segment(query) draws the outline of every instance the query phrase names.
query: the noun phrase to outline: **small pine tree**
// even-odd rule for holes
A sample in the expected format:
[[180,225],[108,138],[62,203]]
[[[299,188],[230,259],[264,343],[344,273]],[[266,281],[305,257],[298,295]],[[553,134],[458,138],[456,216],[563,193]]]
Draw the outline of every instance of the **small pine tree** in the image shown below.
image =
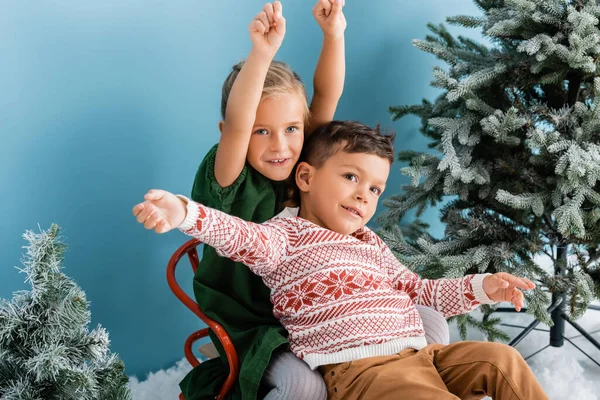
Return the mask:
[[89,332],[87,327],[90,321],[90,314],[85,294],[74,282],[61,272],[61,265],[66,247],[59,239],[57,225],[52,225],[49,230],[38,234],[28,230],[23,236],[29,242],[23,269],[32,290],[16,292],[11,301],[1,300],[0,305],[0,399],[5,400],[68,400],[122,400],[131,398],[127,378],[124,374],[124,365],[115,354],[109,353],[109,340],[107,331],[100,326]]
[[[549,294],[565,296],[568,312],[573,319],[583,314],[593,298],[600,295],[600,170],[600,85],[600,7],[596,0],[474,0],[483,14],[479,17],[463,16],[448,18],[448,23],[470,28],[479,27],[492,43],[489,47],[465,37],[454,38],[443,25],[428,24],[431,34],[413,42],[416,46],[449,64],[449,69],[434,68],[432,86],[443,90],[434,103],[424,100],[421,105],[389,107],[395,120],[411,113],[421,118],[421,133],[431,140],[429,147],[437,152],[402,151],[398,160],[409,163],[402,172],[412,178],[412,184],[403,187],[403,192],[384,201],[387,208],[378,221],[388,228],[382,234],[397,256],[409,267],[426,278],[458,277],[464,274],[505,271],[537,281],[538,289],[526,295],[528,311],[541,321],[552,325],[548,314]],[[444,237],[437,240],[426,233],[427,226],[419,221],[402,231],[397,225],[408,210],[417,209],[417,218],[428,206],[436,206],[441,200],[450,200],[441,209],[441,219],[446,225]],[[499,319],[489,318],[495,307],[484,307],[484,321],[478,321],[468,314],[456,318],[463,337],[469,324],[487,333],[490,340],[508,338],[495,326]],[[536,263],[539,256],[546,256],[553,262],[553,271],[548,272]]]

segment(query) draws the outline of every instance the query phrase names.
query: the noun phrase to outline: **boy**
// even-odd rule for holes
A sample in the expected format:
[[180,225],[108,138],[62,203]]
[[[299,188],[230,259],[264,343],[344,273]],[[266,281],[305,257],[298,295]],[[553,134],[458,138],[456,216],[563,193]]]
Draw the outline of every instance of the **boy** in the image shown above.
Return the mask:
[[467,313],[481,304],[510,300],[519,311],[525,298],[519,289],[534,289],[533,282],[504,273],[471,275],[458,279],[423,280],[399,263],[382,240],[365,226],[375,212],[378,200],[384,189],[394,157],[393,138],[359,123],[335,121],[317,129],[305,144],[295,175],[299,198],[299,210],[287,209],[278,216],[262,224],[250,223],[163,191],[151,190],[145,197],[146,201],[135,206],[132,212],[145,227],[163,233],[176,227],[215,248],[222,255],[244,263],[270,287],[275,315],[289,332],[290,349],[313,369],[319,369],[324,376],[330,398],[346,399],[396,399],[400,393],[408,399],[432,399],[480,398],[488,394],[495,399],[547,399],[524,359],[512,348],[502,344],[483,342],[461,342],[448,345],[426,345],[422,324],[414,303],[432,307],[447,316]]

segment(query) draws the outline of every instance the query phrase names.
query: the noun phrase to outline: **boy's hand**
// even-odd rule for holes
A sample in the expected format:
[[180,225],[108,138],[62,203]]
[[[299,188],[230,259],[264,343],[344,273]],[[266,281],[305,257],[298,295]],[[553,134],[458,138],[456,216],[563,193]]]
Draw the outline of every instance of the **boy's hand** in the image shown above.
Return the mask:
[[282,14],[282,4],[278,1],[271,3],[266,3],[262,11],[255,16],[249,26],[249,31],[253,47],[261,52],[273,57],[276,53],[281,45],[285,35],[286,29],[286,22]]
[[144,197],[145,201],[134,206],[133,213],[139,223],[143,223],[146,229],[153,229],[157,233],[164,233],[180,226],[186,216],[186,204],[172,193],[162,190],[151,189]]
[[483,289],[489,298],[494,301],[499,302],[507,301],[513,303],[517,311],[520,311],[524,304],[524,295],[520,289],[527,290],[535,289],[535,284],[528,279],[520,278],[505,272],[500,272],[485,277],[483,281]]
[[314,16],[322,30],[325,36],[329,36],[335,38],[343,37],[347,24],[342,10],[345,0],[318,0],[312,11]]

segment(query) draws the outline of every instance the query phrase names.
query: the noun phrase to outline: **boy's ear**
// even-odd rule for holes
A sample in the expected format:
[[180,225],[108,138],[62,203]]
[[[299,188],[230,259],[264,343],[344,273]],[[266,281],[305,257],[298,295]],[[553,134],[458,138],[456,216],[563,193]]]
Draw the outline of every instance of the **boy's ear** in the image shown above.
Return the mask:
[[219,129],[219,130],[222,134],[224,125],[224,120],[220,120],[218,125]]
[[296,183],[298,187],[301,192],[308,192],[311,184],[313,175],[314,169],[311,165],[305,162],[300,162],[296,167],[296,173],[295,177]]

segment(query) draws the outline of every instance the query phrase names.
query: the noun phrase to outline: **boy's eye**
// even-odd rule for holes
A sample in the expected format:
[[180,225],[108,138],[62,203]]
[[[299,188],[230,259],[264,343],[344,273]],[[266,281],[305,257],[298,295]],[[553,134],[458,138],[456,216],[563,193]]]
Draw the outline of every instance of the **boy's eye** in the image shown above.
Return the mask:
[[381,194],[381,190],[380,189],[376,187],[372,187],[371,190],[375,195],[379,195]]
[[355,182],[357,181],[357,179],[356,175],[349,173],[345,174],[344,173],[344,178],[346,178],[348,180]]
[[264,135],[268,134],[268,131],[266,129],[258,129],[253,132],[260,135]]
[[286,133],[293,133],[297,131],[298,131],[298,127],[294,126],[291,126],[286,129]]

